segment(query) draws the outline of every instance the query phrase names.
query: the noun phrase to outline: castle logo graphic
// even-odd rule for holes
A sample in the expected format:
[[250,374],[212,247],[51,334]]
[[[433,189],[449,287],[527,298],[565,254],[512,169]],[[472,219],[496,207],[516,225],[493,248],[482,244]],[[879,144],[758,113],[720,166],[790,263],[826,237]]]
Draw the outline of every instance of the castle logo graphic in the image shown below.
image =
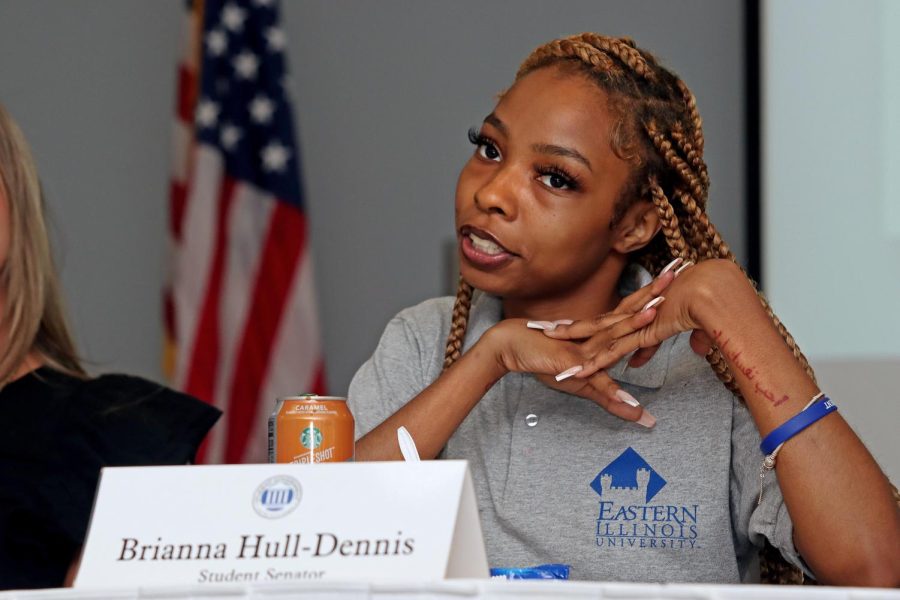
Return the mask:
[[686,505],[651,502],[667,484],[666,480],[657,473],[633,448],[629,447],[597,474],[589,486],[600,496],[596,533],[597,547],[614,548],[634,547],[639,548],[692,549],[698,546],[698,504]]
[[605,500],[617,500],[622,501],[626,499],[630,502],[642,503],[649,502],[666,485],[666,481],[635,451],[630,446],[617,458],[601,471],[591,483],[591,487]]

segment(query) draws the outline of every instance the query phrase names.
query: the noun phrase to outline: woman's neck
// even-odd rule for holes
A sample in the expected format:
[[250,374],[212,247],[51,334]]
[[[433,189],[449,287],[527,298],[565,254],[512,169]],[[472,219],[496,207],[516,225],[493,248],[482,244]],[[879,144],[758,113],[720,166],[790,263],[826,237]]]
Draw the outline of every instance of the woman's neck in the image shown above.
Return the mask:
[[589,318],[612,311],[620,303],[621,297],[618,292],[620,278],[627,262],[624,255],[610,254],[595,273],[580,284],[559,293],[545,296],[525,298],[514,298],[506,297],[502,300],[504,318],[524,318],[532,320],[549,320],[568,319],[577,320]]
[[33,371],[43,366],[44,362],[37,353],[31,353],[27,355],[13,375],[12,379],[17,379],[24,376]]

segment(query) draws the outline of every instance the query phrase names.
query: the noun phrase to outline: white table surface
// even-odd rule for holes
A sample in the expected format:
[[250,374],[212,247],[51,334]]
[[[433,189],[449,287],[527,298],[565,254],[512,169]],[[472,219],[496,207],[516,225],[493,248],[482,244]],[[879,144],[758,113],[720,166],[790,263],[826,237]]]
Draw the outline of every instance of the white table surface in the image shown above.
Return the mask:
[[348,600],[445,600],[523,598],[527,600],[561,599],[666,600],[797,600],[808,598],[814,600],[900,600],[900,590],[800,586],[670,584],[640,584],[551,581],[455,580],[429,583],[282,583],[239,585],[209,585],[178,587],[150,587],[108,590],[62,589],[0,592],[0,600],[74,600],[78,599],[119,600],[151,599],[156,600],[242,600],[246,599],[275,600],[299,599]]

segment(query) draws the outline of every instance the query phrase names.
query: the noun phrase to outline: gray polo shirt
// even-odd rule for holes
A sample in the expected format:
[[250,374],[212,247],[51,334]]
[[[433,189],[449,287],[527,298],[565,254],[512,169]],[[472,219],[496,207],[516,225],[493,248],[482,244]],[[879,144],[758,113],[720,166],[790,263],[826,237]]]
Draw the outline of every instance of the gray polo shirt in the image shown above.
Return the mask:
[[[520,567],[548,563],[569,563],[572,579],[659,582],[735,582],[755,579],[758,546],[767,538],[791,563],[801,564],[792,541],[792,525],[773,472],[766,476],[762,502],[758,505],[760,463],[759,434],[746,407],[719,382],[705,360],[691,352],[688,333],[667,340],[647,365],[631,370],[624,359],[607,372],[659,419],[652,430],[614,417],[590,401],[547,388],[529,374],[509,373],[490,389],[448,441],[445,457],[468,460],[474,481],[489,561],[491,567]],[[358,371],[349,388],[349,406],[356,420],[357,438],[370,431],[440,376],[445,342],[449,330],[453,298],[431,299],[399,313],[388,325],[374,354]],[[493,296],[475,293],[464,351],[501,318],[501,302]],[[646,271],[631,269],[622,287],[624,294],[649,280]]]

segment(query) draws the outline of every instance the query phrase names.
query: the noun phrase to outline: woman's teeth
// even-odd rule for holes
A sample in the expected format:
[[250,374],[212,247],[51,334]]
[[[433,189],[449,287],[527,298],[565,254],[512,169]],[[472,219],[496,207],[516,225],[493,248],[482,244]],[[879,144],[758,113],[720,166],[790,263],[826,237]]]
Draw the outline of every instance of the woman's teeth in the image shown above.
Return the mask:
[[483,239],[473,234],[469,234],[470,239],[474,247],[478,250],[489,255],[496,255],[505,252],[504,248],[489,240]]

